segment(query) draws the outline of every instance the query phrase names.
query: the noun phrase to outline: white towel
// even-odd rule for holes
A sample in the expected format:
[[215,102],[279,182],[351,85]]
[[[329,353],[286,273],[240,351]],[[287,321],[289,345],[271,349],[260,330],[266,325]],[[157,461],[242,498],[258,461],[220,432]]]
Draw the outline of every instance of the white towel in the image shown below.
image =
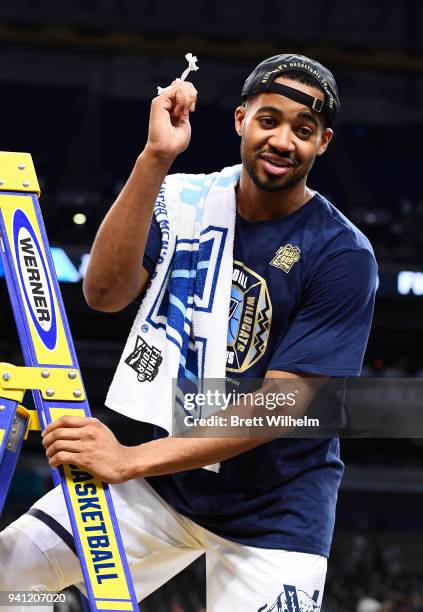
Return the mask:
[[130,333],[106,399],[106,406],[131,418],[159,426],[173,436],[183,431],[183,419],[187,413],[202,416],[197,408],[195,414],[186,410],[180,400],[180,393],[174,384],[177,379],[185,381],[185,392],[190,381],[201,391],[203,378],[225,379],[227,336],[233,263],[233,246],[236,208],[235,187],[240,175],[240,166],[236,165],[208,175],[175,174],[167,177],[157,198],[154,213],[161,229],[162,243],[160,257]]

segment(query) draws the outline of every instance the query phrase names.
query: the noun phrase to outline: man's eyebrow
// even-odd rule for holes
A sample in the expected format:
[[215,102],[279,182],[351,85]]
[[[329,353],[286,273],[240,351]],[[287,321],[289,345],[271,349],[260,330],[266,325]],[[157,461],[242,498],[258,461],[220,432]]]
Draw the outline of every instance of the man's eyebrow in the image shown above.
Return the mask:
[[[306,119],[310,121],[317,127],[319,127],[319,123],[315,115],[308,111],[301,111],[298,113],[298,117]],[[263,112],[272,113],[283,115],[283,111],[279,108],[268,105],[269,106],[263,106],[259,108],[256,112],[256,114],[263,113]]]
[[319,123],[316,117],[310,112],[306,111],[302,111],[298,113],[298,116],[309,120],[317,127],[319,127]]
[[278,109],[277,107],[269,106],[262,106],[255,112],[257,113],[266,112],[270,112],[279,114],[283,114],[282,110]]

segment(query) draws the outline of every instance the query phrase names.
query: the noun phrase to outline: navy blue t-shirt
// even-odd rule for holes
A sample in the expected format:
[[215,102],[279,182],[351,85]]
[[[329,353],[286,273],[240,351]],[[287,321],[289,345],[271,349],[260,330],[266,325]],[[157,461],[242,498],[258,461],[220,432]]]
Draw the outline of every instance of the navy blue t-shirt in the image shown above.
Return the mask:
[[[317,192],[312,199],[292,214],[270,221],[248,222],[237,213],[235,230],[233,280],[228,331],[227,374],[229,379],[263,378],[268,369],[340,377],[359,375],[372,319],[377,273],[377,267],[371,245],[365,236],[337,209]],[[147,478],[151,485],[176,510],[218,535],[251,546],[282,549],[328,556],[333,532],[337,492],[343,471],[338,439],[295,439],[279,438],[222,462],[219,474],[202,468],[174,474]],[[160,230],[153,216],[143,264],[152,274],[159,255],[161,240]],[[260,308],[260,327],[245,324],[254,316]]]

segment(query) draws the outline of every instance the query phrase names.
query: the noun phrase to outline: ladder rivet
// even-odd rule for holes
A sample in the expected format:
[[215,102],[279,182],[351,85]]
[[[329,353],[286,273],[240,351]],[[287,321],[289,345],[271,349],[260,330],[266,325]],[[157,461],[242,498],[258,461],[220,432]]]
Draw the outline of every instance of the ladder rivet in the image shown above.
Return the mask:
[[16,428],[13,427],[12,429],[12,433],[16,433]]
[[6,411],[6,406],[4,405],[0,405],[0,412],[4,411],[5,409]]
[[4,181],[0,179],[0,186],[4,185]]
[[20,170],[24,170],[26,167],[24,163],[20,163],[18,166],[18,167]]
[[8,372],[4,372],[2,377],[4,381],[8,381],[10,378],[10,374]]
[[77,398],[81,397],[82,393],[81,390],[77,390],[79,389],[73,391],[73,393],[74,397]]
[[68,378],[72,380],[74,380],[76,377],[76,372],[72,371],[71,370],[68,374]]
[[52,397],[54,394],[55,393],[53,389],[50,388],[46,390],[46,393],[47,397]]
[[23,186],[25,187],[29,187],[29,182],[27,181],[23,181]]
[[13,445],[9,442],[7,445],[8,448],[11,448],[12,446]]
[[50,372],[46,370],[44,370],[41,372],[41,376],[44,378],[48,378],[50,376]]

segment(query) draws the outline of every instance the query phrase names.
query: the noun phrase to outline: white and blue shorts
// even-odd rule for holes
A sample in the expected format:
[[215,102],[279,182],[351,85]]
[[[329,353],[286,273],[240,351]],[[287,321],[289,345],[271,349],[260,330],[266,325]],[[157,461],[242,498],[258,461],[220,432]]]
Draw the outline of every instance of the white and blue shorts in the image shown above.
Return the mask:
[[[143,478],[110,487],[137,596],[140,602],[204,553],[206,557],[206,578],[207,612],[316,612],[320,610],[326,574],[327,562],[326,557],[299,552],[247,546],[223,538],[205,529],[171,508]],[[24,590],[59,591],[74,583],[85,594],[80,566],[75,552],[69,519],[61,488],[57,486],[34,505],[29,514],[25,514],[0,533],[0,590]]]

